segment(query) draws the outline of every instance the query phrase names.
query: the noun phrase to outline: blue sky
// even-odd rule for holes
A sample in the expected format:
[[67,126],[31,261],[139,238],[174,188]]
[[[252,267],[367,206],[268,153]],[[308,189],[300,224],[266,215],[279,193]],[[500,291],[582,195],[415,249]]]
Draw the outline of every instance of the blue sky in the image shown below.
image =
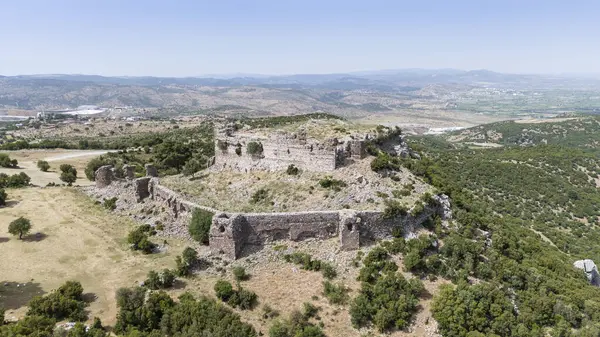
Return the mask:
[[108,75],[196,76],[210,74],[255,73],[267,74],[330,73],[384,69],[425,68],[487,69],[504,72],[527,73],[600,73],[600,1],[476,0],[415,1],[347,0],[296,1],[274,0],[253,1],[203,0],[0,0],[0,74],[78,73]]

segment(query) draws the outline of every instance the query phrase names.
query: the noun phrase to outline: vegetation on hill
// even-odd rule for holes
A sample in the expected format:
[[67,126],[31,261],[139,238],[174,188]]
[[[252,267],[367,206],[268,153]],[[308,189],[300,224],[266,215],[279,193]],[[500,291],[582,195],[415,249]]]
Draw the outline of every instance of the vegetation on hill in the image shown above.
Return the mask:
[[[515,336],[541,336],[549,333],[553,336],[567,336],[574,334],[585,336],[597,335],[600,324],[600,317],[593,312],[600,306],[600,289],[589,284],[582,271],[573,268],[574,261],[585,257],[600,261],[600,250],[595,244],[600,237],[599,214],[599,197],[595,183],[600,171],[597,162],[599,151],[592,130],[600,131],[597,117],[583,120],[589,128],[582,129],[576,124],[542,125],[547,130],[563,129],[558,133],[547,133],[542,136],[547,141],[519,146],[518,136],[510,136],[505,148],[473,150],[467,145],[447,143],[438,137],[413,138],[412,147],[421,151],[425,158],[421,160],[402,160],[402,164],[452,198],[457,229],[439,232],[445,244],[437,253],[426,253],[425,264],[440,266],[428,270],[452,279],[459,286],[445,288],[435,300],[432,310],[442,334],[452,336],[471,336],[476,331],[488,335]],[[519,127],[524,134],[539,125],[500,123],[500,129],[509,124],[514,135]],[[495,134],[494,125],[488,125],[487,134]]]
[[149,163],[155,164],[161,174],[176,174],[184,171],[189,175],[207,167],[209,158],[214,156],[213,131],[212,124],[207,123],[194,128],[175,130],[160,134],[137,135],[119,138],[120,145],[112,149],[126,149],[115,153],[108,153],[91,160],[87,165],[85,171],[86,176],[89,180],[93,180],[95,171],[102,166],[111,165],[115,168],[118,176],[123,176],[122,166],[126,164],[133,165],[135,174],[144,175],[144,164]]

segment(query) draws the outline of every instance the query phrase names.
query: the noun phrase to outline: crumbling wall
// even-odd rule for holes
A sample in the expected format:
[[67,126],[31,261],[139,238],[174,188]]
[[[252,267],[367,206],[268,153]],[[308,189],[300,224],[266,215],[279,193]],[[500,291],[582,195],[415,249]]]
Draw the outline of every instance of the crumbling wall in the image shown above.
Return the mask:
[[108,186],[116,179],[114,174],[112,165],[104,165],[97,169],[95,173],[94,174],[95,184],[96,182],[96,187],[101,188],[107,187]]
[[347,250],[358,249],[362,243],[391,237],[394,230],[399,227],[407,238],[414,237],[419,226],[431,216],[437,214],[448,219],[449,202],[446,196],[439,196],[434,203],[425,206],[423,211],[414,216],[408,214],[393,219],[385,218],[382,211],[360,211],[348,210],[277,213],[227,213],[187,201],[184,196],[161,185],[158,178],[145,177],[136,179],[134,184],[128,184],[135,186],[137,199],[142,200],[147,197],[164,206],[164,210],[172,216],[174,226],[182,226],[173,232],[187,233],[187,227],[194,209],[202,209],[214,213],[209,236],[209,243],[212,251],[224,254],[233,259],[237,258],[245,245],[262,245],[273,241],[284,240],[300,241],[309,238],[327,239],[337,237],[339,238],[341,248]]
[[[215,143],[215,152],[214,167],[218,169],[225,169],[239,171],[272,171],[285,169],[292,164],[301,169],[313,171],[330,171],[336,168],[336,144],[312,142],[282,136],[278,137],[258,137],[251,135],[237,134],[229,137],[219,137]],[[247,145],[251,142],[256,142],[262,145],[263,153],[252,155],[247,153]]]

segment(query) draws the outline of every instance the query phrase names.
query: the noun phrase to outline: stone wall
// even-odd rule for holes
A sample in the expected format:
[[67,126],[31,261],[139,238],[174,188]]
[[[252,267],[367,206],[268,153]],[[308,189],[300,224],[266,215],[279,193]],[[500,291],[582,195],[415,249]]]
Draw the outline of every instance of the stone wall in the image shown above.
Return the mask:
[[[213,252],[223,254],[232,259],[238,258],[245,245],[260,245],[279,240],[289,240],[298,241],[310,238],[326,239],[338,237],[341,248],[347,250],[358,249],[362,243],[391,237],[394,230],[399,227],[407,238],[414,237],[419,226],[433,214],[438,214],[444,219],[449,219],[448,209],[450,205],[446,196],[438,196],[433,205],[426,205],[424,211],[415,216],[409,214],[393,219],[384,218],[382,211],[360,211],[348,210],[276,213],[227,213],[188,201],[184,196],[161,185],[157,177],[136,178],[133,184],[119,184],[125,188],[133,188],[138,202],[148,197],[162,207],[173,220],[163,225],[182,227],[171,228],[170,232],[186,233],[194,209],[202,209],[214,213],[209,236],[209,245]],[[103,188],[105,181],[97,179],[97,187]],[[99,172],[111,171],[106,168]]]
[[[366,140],[350,138],[341,141],[335,138],[319,141],[307,138],[306,134],[301,131],[297,133],[277,133],[267,137],[250,133],[237,133],[230,127],[218,129],[215,134],[215,149],[214,168],[221,170],[225,169],[245,172],[256,170],[269,171],[282,170],[293,164],[300,169],[321,172],[331,171],[345,164],[345,158],[359,159],[364,157],[366,153]],[[262,145],[262,153],[253,155],[247,153],[247,145],[251,142],[256,142]]]
[[[259,138],[254,136],[241,134],[230,137],[219,138],[215,145],[215,160],[214,167],[218,169],[226,169],[240,171],[253,171],[257,170],[266,171],[283,170],[292,164],[301,169],[313,171],[330,171],[336,169],[336,155],[335,146],[326,145],[321,143],[300,141],[283,137],[275,138]],[[258,155],[251,155],[247,153],[247,145],[251,142],[257,142],[261,144],[263,149],[262,154]],[[235,150],[239,148],[238,153]]]

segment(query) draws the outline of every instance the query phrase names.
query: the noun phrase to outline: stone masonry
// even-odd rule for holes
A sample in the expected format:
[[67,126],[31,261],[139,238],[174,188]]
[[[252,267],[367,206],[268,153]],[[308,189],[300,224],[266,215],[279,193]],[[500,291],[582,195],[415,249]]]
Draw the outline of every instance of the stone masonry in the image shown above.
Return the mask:
[[[231,125],[226,125],[215,131],[215,149],[214,168],[221,170],[225,169],[245,172],[256,170],[272,171],[285,169],[292,164],[301,169],[312,171],[331,171],[343,165],[346,158],[359,159],[366,155],[366,140],[351,139],[341,140],[332,138],[321,141],[307,138],[306,133],[302,131],[295,133],[279,133],[267,136],[263,136],[251,133],[236,132]],[[253,141],[261,145],[263,151],[258,154],[247,154],[247,145]]]
[[187,233],[187,226],[195,209],[202,209],[214,214],[209,234],[209,244],[212,252],[222,254],[231,259],[237,259],[245,245],[260,245],[279,240],[301,241],[310,238],[326,239],[338,237],[342,250],[351,250],[358,249],[362,243],[391,237],[393,230],[400,227],[407,238],[413,237],[420,224],[433,214],[437,214],[444,219],[450,219],[449,200],[445,195],[435,196],[432,205],[426,205],[424,211],[415,216],[409,214],[393,219],[384,218],[382,211],[363,211],[347,210],[294,212],[284,213],[234,213],[224,212],[191,202],[181,195],[161,185],[159,179],[151,176],[135,179],[133,184],[122,179],[115,179],[110,166],[102,166],[96,173],[96,187],[102,189],[114,182],[111,188],[126,189],[117,191],[117,195],[134,193],[138,203],[148,198],[161,205],[173,220],[164,226],[182,226],[171,232]]

